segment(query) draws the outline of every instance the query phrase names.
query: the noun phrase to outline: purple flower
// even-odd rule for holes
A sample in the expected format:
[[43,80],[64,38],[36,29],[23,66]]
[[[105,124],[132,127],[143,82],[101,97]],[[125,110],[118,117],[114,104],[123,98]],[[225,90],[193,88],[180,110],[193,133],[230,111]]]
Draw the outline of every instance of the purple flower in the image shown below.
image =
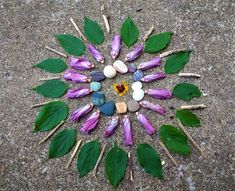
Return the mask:
[[71,69],[67,69],[64,73],[64,79],[77,83],[84,82],[90,82],[91,80],[90,78],[85,75],[77,73],[77,72]]
[[130,62],[135,60],[136,59],[142,54],[143,50],[143,45],[139,44],[135,47],[135,48],[126,55],[125,60],[126,61]]
[[144,100],[140,102],[140,105],[145,108],[148,109],[150,109],[160,114],[161,115],[165,115],[166,113],[165,107],[164,109],[161,105],[157,104],[153,104],[147,101],[144,101]]
[[143,82],[150,82],[161,79],[165,78],[165,73],[163,72],[156,72],[156,73],[144,76],[141,80]]
[[72,121],[76,121],[80,120],[80,118],[84,116],[90,112],[93,108],[93,104],[92,103],[88,103],[90,104],[87,104],[84,106],[76,110],[71,114],[70,118]]
[[119,55],[121,47],[121,36],[119,34],[115,34],[117,35],[114,35],[111,46],[111,55],[113,59],[117,58],[118,54]]
[[72,57],[69,59],[69,63],[72,68],[83,71],[84,70],[88,70],[94,68],[94,65],[88,61],[89,60],[83,57],[77,58]]
[[131,127],[130,121],[127,115],[125,115],[123,121],[124,134],[125,140],[125,145],[133,145],[133,139]]
[[82,125],[81,129],[80,130],[81,132],[85,134],[90,134],[88,133],[92,130],[98,125],[99,121],[100,112],[99,111],[95,111],[97,112],[92,113],[86,120]]
[[104,138],[107,138],[111,136],[115,131],[115,130],[119,123],[118,120],[118,116],[113,116],[109,121],[107,126],[105,128],[103,135]]
[[88,47],[87,47],[89,51],[93,57],[94,59],[103,64],[104,62],[104,56],[102,54],[94,45],[88,44]]
[[170,90],[164,89],[150,89],[146,91],[145,92],[145,93],[154,98],[159,99],[168,99],[172,97],[172,94]]
[[138,69],[143,70],[143,71],[151,68],[156,67],[161,65],[161,58],[160,57],[156,57],[151,60],[146,62],[141,63],[138,67]]
[[147,134],[151,135],[154,134],[155,130],[155,129],[151,123],[148,119],[147,117],[142,114],[141,114],[138,112],[136,112],[137,118],[140,123],[145,129],[147,133]]
[[80,98],[90,94],[92,91],[93,90],[91,90],[87,87],[83,86],[78,88],[73,89],[69,89],[67,93],[67,98],[73,99],[78,98]]

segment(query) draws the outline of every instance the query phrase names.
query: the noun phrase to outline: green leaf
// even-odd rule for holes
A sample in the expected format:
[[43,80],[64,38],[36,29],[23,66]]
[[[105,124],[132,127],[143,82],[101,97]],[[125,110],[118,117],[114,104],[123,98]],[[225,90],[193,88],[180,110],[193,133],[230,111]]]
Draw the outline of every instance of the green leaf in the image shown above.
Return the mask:
[[56,34],[55,37],[58,41],[60,45],[67,53],[75,56],[79,56],[83,54],[85,49],[83,42],[78,38],[72,35],[66,34]]
[[96,139],[95,141],[91,141],[87,143],[82,147],[77,159],[77,169],[79,173],[80,177],[82,177],[84,176],[93,169],[99,157],[101,151],[100,148],[100,144]]
[[105,169],[106,175],[109,181],[114,188],[116,188],[121,181],[125,175],[125,173],[127,166],[128,160],[126,152],[116,146],[114,146],[108,153],[105,159]]
[[200,125],[200,121],[199,119],[195,114],[188,110],[184,109],[180,110],[177,110],[176,115],[176,116],[181,122],[184,126],[197,127],[201,126]]
[[149,144],[145,143],[141,144],[138,144],[137,148],[137,152],[136,153],[137,159],[141,167],[144,168],[145,171],[151,175],[160,179],[163,179],[163,173],[161,161],[160,157],[157,151],[152,148]]
[[173,33],[169,32],[162,32],[164,33],[157,34],[150,37],[145,43],[144,52],[149,53],[156,53],[165,48],[166,48],[169,43],[170,43],[171,37]]
[[43,61],[34,66],[35,67],[37,67],[48,72],[55,73],[59,73],[65,70],[67,67],[66,63],[61,59],[59,58],[52,58],[44,60]]
[[64,120],[67,118],[69,111],[69,109],[66,103],[61,101],[53,101],[41,107],[36,117],[35,122],[35,126],[34,131],[47,131],[54,128]]
[[197,86],[194,85],[189,83],[179,83],[181,84],[177,84],[174,88],[173,91],[173,95],[178,98],[181,99],[188,101],[189,100],[193,99],[195,97],[200,97],[201,95],[201,93]]
[[188,143],[187,136],[180,130],[173,126],[169,125],[162,125],[160,128],[159,133],[160,131],[160,138],[161,140],[168,149],[171,152],[178,153],[184,155],[189,155],[190,153],[190,148]]
[[139,31],[137,27],[131,19],[129,16],[123,23],[121,27],[121,32],[120,30],[122,40],[125,44],[126,46],[130,47],[135,44],[135,43],[138,39],[139,33]]
[[58,80],[50,80],[32,89],[35,91],[39,94],[44,96],[45,97],[52,98],[56,98],[60,97],[64,95],[68,89],[68,85],[62,81]]
[[86,37],[90,42],[98,45],[102,43],[104,40],[104,33],[102,29],[98,24],[97,22],[90,19],[86,17],[84,17],[84,33]]
[[167,74],[173,74],[177,73],[183,69],[186,64],[187,64],[190,58],[190,56],[191,50],[187,50],[189,51],[184,51],[172,54],[173,55],[169,56],[164,67],[166,75]]
[[76,142],[76,130],[72,128],[67,128],[69,129],[65,129],[58,133],[52,140],[49,146],[49,158],[58,158],[63,156],[67,154],[72,148]]

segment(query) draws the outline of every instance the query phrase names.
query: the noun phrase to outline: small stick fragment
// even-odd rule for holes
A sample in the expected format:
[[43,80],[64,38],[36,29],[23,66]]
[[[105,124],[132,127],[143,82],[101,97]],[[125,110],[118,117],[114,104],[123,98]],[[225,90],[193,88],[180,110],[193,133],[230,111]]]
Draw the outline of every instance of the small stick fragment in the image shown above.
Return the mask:
[[201,109],[206,108],[206,105],[204,104],[200,104],[196,105],[185,105],[179,107],[182,109]]
[[72,19],[74,18],[70,18],[70,20],[73,25],[77,31],[80,37],[83,38],[83,39],[86,43],[87,39],[86,38],[78,27],[74,20]]
[[179,126],[189,139],[192,143],[199,151],[206,159],[208,158],[201,148],[200,147],[194,140],[187,131],[182,124],[178,118],[178,122]]
[[58,76],[56,77],[44,78],[40,78],[39,81],[45,81],[49,80],[60,79],[60,77]]
[[51,137],[59,128],[63,125],[65,121],[64,120],[60,122],[61,123],[57,125],[45,138],[38,143],[41,144],[43,143]]
[[203,96],[207,96],[207,94],[203,92],[202,93]]
[[153,32],[154,30],[154,28],[153,25],[143,38],[143,41],[146,41]]
[[178,76],[181,77],[192,77],[199,78],[202,76],[200,74],[192,73],[179,73]]
[[131,181],[133,182],[133,164],[131,154],[129,151],[128,153],[129,167],[130,175],[131,176],[129,176]]
[[45,48],[50,51],[55,53],[66,58],[69,57],[67,55],[52,48],[48,46],[45,47]]
[[[31,108],[33,108],[45,105],[51,102],[53,101],[49,101],[48,102],[40,103],[32,105]],[[54,101],[58,101],[56,100],[52,100]]]
[[165,52],[159,55],[160,58],[163,58],[172,54],[175,53],[183,51],[187,51],[187,49],[175,49],[177,50],[173,50]]
[[71,156],[66,166],[66,168],[67,170],[70,166],[79,148],[81,144],[82,140],[82,139],[78,141],[72,154],[71,155]]
[[164,150],[167,155],[176,167],[178,166],[178,163],[177,162],[170,153],[164,144],[160,141],[157,142],[160,144],[160,145]]
[[96,174],[97,172],[98,167],[103,155],[107,145],[107,142],[103,147],[98,159],[94,168],[93,173],[94,178],[97,180]]
[[108,33],[110,33],[110,27],[109,23],[108,16],[106,16],[105,12],[105,8],[103,4],[101,7],[101,11],[105,26]]

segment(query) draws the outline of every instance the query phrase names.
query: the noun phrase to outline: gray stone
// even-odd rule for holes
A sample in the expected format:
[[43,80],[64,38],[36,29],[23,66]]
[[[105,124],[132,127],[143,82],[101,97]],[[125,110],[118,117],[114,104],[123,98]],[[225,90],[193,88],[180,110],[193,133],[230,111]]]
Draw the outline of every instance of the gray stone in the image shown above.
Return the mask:
[[130,112],[135,112],[139,110],[140,109],[140,105],[137,101],[133,100],[131,100],[127,102],[127,107]]

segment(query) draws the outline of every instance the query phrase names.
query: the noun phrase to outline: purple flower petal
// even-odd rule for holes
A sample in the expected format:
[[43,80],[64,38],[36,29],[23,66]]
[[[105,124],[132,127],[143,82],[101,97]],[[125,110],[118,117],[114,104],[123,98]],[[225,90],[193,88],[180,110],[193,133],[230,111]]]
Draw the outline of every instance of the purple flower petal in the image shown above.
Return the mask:
[[157,80],[159,80],[165,78],[165,73],[163,72],[156,72],[156,73],[144,76],[141,80],[143,82],[151,82]]
[[115,34],[117,35],[114,35],[111,46],[111,55],[113,59],[117,58],[118,54],[119,55],[121,47],[121,36],[119,34]]
[[92,91],[93,90],[91,90],[87,87],[83,86],[78,88],[73,89],[69,89],[67,93],[67,98],[73,99],[78,98],[80,98],[90,94]]
[[136,112],[137,118],[140,123],[145,129],[147,134],[151,135],[154,134],[155,130],[155,129],[151,123],[148,119],[147,117],[142,114],[141,114],[138,112]]
[[166,113],[165,107],[164,109],[161,105],[157,104],[153,104],[147,101],[144,100],[140,102],[140,105],[145,108],[148,109],[152,110],[160,114],[161,115],[165,115]]
[[88,47],[88,50],[93,57],[94,59],[103,64],[104,62],[104,57],[100,51],[93,45],[92,44],[88,44],[87,49]]
[[164,89],[150,89],[146,91],[145,92],[145,93],[154,98],[159,99],[167,99],[172,98],[172,94],[170,90]]
[[143,70],[143,71],[151,68],[160,66],[161,64],[161,58],[160,57],[156,57],[151,60],[146,62],[141,63],[138,67],[138,69]]
[[125,140],[125,145],[133,145],[133,139],[131,127],[130,121],[127,115],[125,115],[123,121],[124,134]]
[[92,103],[88,103],[90,104],[87,104],[84,106],[78,109],[73,112],[72,113],[70,117],[71,120],[73,121],[77,121],[81,119],[81,117],[82,117],[89,113],[93,108],[93,104]]
[[105,130],[103,134],[103,137],[106,138],[110,137],[115,131],[115,130],[119,123],[118,120],[118,116],[113,116],[109,121],[107,127],[106,125]]
[[93,113],[86,119],[86,120],[82,125],[81,129],[79,130],[85,134],[89,134],[89,132],[95,128],[98,125],[99,121],[100,113],[101,112],[97,111]]
[[88,70],[94,68],[94,65],[88,61],[89,60],[83,57],[77,58],[71,57],[69,60],[69,64],[72,68],[83,71],[84,70]]
[[143,45],[139,44],[135,47],[135,48],[126,55],[125,60],[126,61],[130,62],[135,60],[136,59],[143,53]]
[[85,75],[77,73],[77,72],[71,69],[67,69],[64,73],[64,79],[77,83],[90,82],[91,80],[90,78]]

